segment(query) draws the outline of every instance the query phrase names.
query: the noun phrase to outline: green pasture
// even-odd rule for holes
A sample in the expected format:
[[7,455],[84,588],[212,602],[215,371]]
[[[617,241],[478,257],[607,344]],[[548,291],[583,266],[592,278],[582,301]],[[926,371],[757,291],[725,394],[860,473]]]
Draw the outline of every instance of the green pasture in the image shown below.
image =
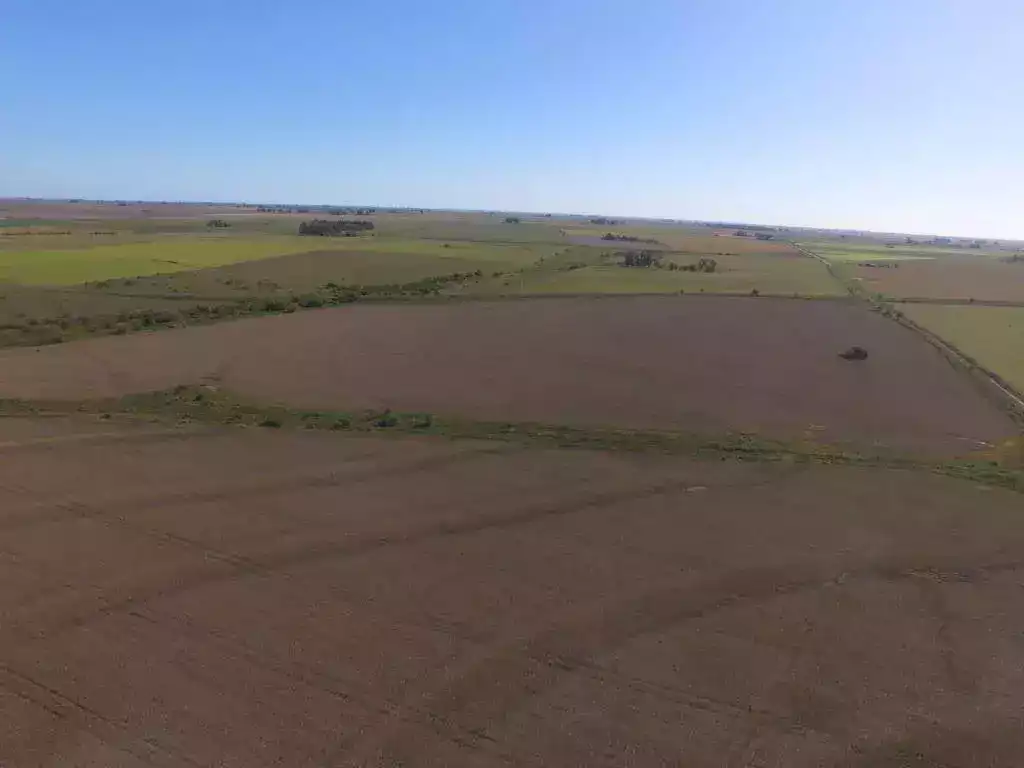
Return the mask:
[[64,250],[0,251],[0,281],[41,285],[66,285],[117,278],[198,269],[310,250],[310,239],[295,237],[256,239],[170,237],[150,242],[138,242]]
[[[719,271],[711,274],[648,268],[628,268],[613,264],[588,265],[572,269],[542,267],[485,281],[473,290],[485,293],[511,294],[662,293],[699,293],[748,294],[755,290],[764,295],[834,296],[845,294],[843,287],[831,277],[820,263],[809,260],[793,259],[777,260],[761,257],[747,256],[718,258]],[[675,254],[671,258],[681,263],[687,263],[694,260]]]
[[950,257],[968,258],[991,258],[995,256],[1006,256],[1008,252],[989,249],[954,248],[938,246],[896,244],[891,248],[879,243],[860,243],[834,240],[829,242],[815,241],[805,241],[800,243],[807,249],[828,259],[838,262],[885,261],[908,260],[926,260]]
[[1013,307],[951,305],[906,303],[899,306],[906,316],[946,340],[990,370],[1002,377],[1019,391],[1024,391],[1024,308]]

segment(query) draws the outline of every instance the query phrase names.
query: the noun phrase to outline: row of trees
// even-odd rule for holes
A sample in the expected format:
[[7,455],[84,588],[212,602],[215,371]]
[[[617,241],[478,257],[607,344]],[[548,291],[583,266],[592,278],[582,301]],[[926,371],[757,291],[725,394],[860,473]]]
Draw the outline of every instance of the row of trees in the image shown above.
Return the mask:
[[633,242],[658,244],[660,242],[653,238],[645,238],[609,232],[602,235],[601,239],[608,241]]
[[313,236],[353,236],[362,232],[369,231],[375,228],[373,222],[365,220],[335,220],[313,219],[315,220],[301,222],[298,229],[298,235]]
[[717,261],[712,258],[703,257],[695,264],[691,264],[679,265],[673,262],[669,266],[670,271],[679,271],[698,272],[710,274],[717,272]]
[[660,263],[660,256],[657,251],[645,250],[639,251],[628,251],[623,254],[623,266],[646,268],[655,266]]
[[343,215],[352,215],[367,216],[377,213],[377,208],[342,208],[340,209],[331,209],[329,213],[336,216]]
[[772,240],[775,236],[770,233],[761,231],[761,232],[752,233],[745,230],[738,230],[734,232],[734,236],[741,237],[750,237],[752,236],[759,240]]
[[[649,268],[663,268],[661,256],[657,251],[647,250],[629,251],[622,253],[622,265],[626,267]],[[689,264],[681,265],[674,262],[668,262],[667,269],[671,271],[679,271],[698,272],[711,274],[717,271],[718,265],[715,259],[707,257],[701,257],[696,264]]]

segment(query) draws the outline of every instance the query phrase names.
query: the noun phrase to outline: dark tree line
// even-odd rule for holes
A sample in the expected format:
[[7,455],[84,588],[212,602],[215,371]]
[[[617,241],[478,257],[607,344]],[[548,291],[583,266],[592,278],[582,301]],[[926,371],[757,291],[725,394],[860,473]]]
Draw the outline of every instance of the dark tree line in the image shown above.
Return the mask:
[[375,226],[371,221],[361,220],[333,220],[316,219],[300,223],[298,231],[298,235],[315,236],[353,236],[361,232],[373,230]]
[[609,232],[602,235],[601,239],[608,241],[632,242],[649,243],[657,244],[659,241],[652,238],[644,238]]
[[332,215],[340,216],[341,215],[350,215],[367,216],[377,213],[377,208],[342,208],[340,209],[332,209],[328,212]]
[[643,250],[639,251],[628,251],[623,254],[623,266],[630,267],[639,267],[644,268],[657,266],[660,261],[660,257],[657,252],[649,250]]

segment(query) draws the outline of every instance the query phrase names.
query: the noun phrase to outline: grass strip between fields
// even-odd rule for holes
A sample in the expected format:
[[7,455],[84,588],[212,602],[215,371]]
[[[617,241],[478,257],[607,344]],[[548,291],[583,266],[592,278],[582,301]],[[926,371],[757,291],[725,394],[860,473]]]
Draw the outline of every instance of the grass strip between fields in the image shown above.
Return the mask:
[[538,448],[568,448],[676,455],[709,460],[731,460],[818,465],[839,465],[928,471],[986,485],[1024,492],[1024,437],[1013,440],[975,460],[935,461],[893,452],[865,453],[807,440],[781,441],[741,432],[712,436],[686,432],[566,426],[531,422],[498,422],[463,419],[420,412],[399,412],[388,409],[363,411],[308,410],[247,402],[222,389],[207,385],[182,385],[169,390],[131,395],[122,398],[80,401],[39,401],[0,399],[0,418],[81,415],[98,419],[203,426],[231,426],[243,428],[324,430],[337,433],[403,436],[433,436],[451,439],[495,440]]

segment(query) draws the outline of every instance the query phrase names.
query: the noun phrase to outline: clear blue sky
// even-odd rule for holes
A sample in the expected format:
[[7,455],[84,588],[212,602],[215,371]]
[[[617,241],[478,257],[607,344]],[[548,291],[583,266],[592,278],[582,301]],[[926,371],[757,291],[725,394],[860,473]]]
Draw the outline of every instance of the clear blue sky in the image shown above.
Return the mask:
[[0,0],[0,195],[313,202],[607,213],[1024,238],[1024,3],[1014,0],[399,0],[353,2],[318,0]]

